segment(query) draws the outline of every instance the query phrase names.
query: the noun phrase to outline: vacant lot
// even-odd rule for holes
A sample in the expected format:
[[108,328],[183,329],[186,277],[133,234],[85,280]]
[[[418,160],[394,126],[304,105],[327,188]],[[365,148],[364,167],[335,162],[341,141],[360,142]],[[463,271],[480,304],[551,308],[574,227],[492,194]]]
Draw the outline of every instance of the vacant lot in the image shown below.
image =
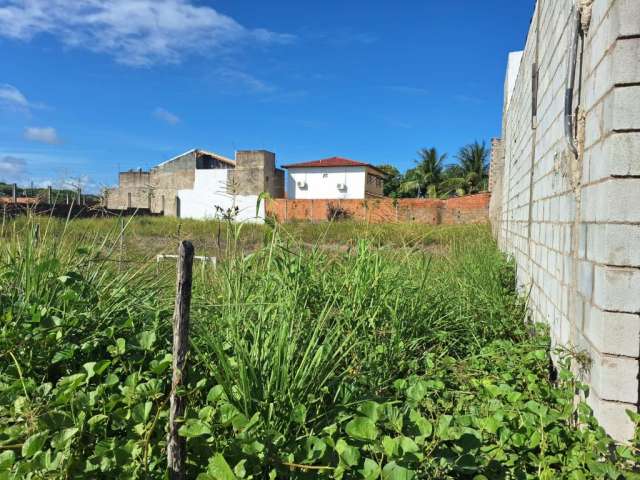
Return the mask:
[[[638,445],[616,446],[596,423],[587,406],[574,400],[586,391],[564,367],[553,384],[549,380],[549,345],[543,328],[526,325],[523,301],[515,293],[512,267],[496,249],[486,227],[369,226],[356,224],[257,226],[140,218],[126,221],[122,244],[120,219],[62,222],[18,220],[2,226],[0,255],[0,478],[163,478],[170,383],[171,322],[175,268],[170,263],[156,267],[154,254],[175,252],[179,238],[193,238],[198,253],[219,256],[218,268],[196,268],[188,386],[183,392],[189,406],[181,433],[188,440],[189,478],[211,479],[316,478],[404,479],[419,478],[571,478],[638,478]],[[586,363],[580,355],[564,352],[565,362]]]

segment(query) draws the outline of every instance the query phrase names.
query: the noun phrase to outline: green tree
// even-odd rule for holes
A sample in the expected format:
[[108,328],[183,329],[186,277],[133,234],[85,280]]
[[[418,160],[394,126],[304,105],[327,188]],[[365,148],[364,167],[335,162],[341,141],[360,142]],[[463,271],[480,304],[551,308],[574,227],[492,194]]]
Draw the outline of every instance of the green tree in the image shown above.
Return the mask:
[[387,176],[384,182],[384,196],[397,198],[399,195],[399,188],[402,182],[403,177],[399,170],[395,166],[388,164],[384,164],[376,167],[380,170],[384,172]]
[[488,185],[488,168],[489,150],[484,142],[476,141],[461,148],[457,156],[459,163],[449,166],[445,171],[441,189],[450,194],[454,192],[466,194],[478,193],[487,189]]
[[444,162],[446,158],[446,154],[440,155],[435,148],[428,149],[424,148],[418,152],[420,159],[415,161],[417,166],[407,171],[401,184],[399,190],[403,196],[415,197],[419,197],[427,195],[431,198],[437,197],[440,183],[441,184],[444,167]]

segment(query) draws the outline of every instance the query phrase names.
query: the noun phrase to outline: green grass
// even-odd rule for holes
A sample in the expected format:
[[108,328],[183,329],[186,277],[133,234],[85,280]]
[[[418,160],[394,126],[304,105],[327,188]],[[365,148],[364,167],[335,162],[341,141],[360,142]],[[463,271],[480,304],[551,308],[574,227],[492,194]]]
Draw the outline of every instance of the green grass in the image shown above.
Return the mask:
[[[39,223],[42,229],[58,236],[63,234],[70,239],[86,239],[88,234],[100,239],[107,237],[116,242],[123,222],[125,226],[124,245],[125,257],[136,259],[150,258],[159,253],[175,253],[180,239],[189,239],[193,241],[198,253],[204,255],[225,256],[228,224],[218,221],[202,221],[164,217],[123,217],[78,219],[69,223],[63,220],[39,217],[30,219],[20,217],[14,222],[5,221],[0,229],[0,238],[11,238],[15,228],[22,229],[28,224]],[[396,247],[430,249],[437,250],[439,246],[460,240],[478,236],[488,239],[489,229],[483,225],[436,226],[407,223],[378,225],[345,221],[332,223],[292,223],[279,226],[279,234],[282,238],[307,246],[319,246],[329,249],[345,250],[353,247],[361,240],[367,240],[375,247]],[[273,231],[269,226],[245,224],[237,241],[236,247],[248,252],[261,248]]]
[[171,323],[175,268],[168,263],[157,269],[152,255],[176,250],[178,237],[193,238],[199,253],[216,254],[221,260],[217,269],[195,270],[190,365],[185,391],[188,407],[181,433],[188,440],[189,478],[209,479],[316,478],[408,479],[413,478],[637,478],[639,442],[621,448],[605,435],[584,403],[575,403],[575,394],[585,390],[564,367],[556,387],[547,381],[548,338],[529,336],[522,299],[514,291],[514,269],[497,250],[486,227],[375,226],[350,223],[274,226],[234,226],[213,222],[183,222],[161,218],[134,218],[127,222],[124,262],[120,264],[119,219],[62,222],[40,219],[40,238],[36,243],[34,219],[21,219],[3,225],[0,265],[0,478],[164,478],[170,373]]

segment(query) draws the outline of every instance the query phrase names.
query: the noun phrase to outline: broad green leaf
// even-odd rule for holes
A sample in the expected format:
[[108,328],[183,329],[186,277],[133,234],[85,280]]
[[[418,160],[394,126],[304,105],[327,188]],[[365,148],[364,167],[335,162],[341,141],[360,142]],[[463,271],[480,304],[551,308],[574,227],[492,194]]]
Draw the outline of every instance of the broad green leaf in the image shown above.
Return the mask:
[[438,437],[444,439],[448,438],[449,428],[453,418],[449,415],[443,415],[438,419],[437,429],[437,433]]
[[22,447],[22,456],[27,458],[31,457],[41,450],[47,438],[48,433],[47,431],[35,434],[28,438],[24,443]]
[[54,435],[51,441],[52,448],[59,450],[63,450],[67,448],[79,430],[80,429],[73,427],[75,428],[68,428],[61,431]]
[[200,420],[196,419],[188,419],[184,425],[179,429],[179,434],[184,437],[188,438],[199,437],[197,436],[207,435],[211,433],[210,427],[206,424]]
[[411,453],[415,453],[420,451],[420,449],[416,443],[410,438],[405,436],[399,437],[399,445],[401,449],[404,454]]
[[421,435],[428,437],[432,434],[433,430],[432,424],[418,412],[416,410],[412,410],[410,414],[410,419],[416,426],[420,432]]
[[151,364],[151,370],[154,374],[159,375],[163,373],[168,369],[172,362],[172,354],[165,354],[163,358],[159,360],[154,360]]
[[385,436],[382,441],[383,449],[386,456],[390,459],[392,459],[399,455],[399,443],[398,439],[392,438],[388,436]]
[[207,471],[213,478],[215,480],[236,480],[236,477],[233,471],[225,459],[221,454],[217,454],[210,459]]
[[115,345],[107,347],[107,349],[112,356],[114,357],[123,355],[126,351],[126,343],[125,339],[121,338],[118,338]]
[[383,468],[382,473],[382,480],[412,480],[415,476],[415,472],[407,469],[396,464],[396,462],[390,462]]
[[407,389],[407,395],[408,399],[414,402],[419,402],[426,396],[427,392],[427,387],[424,381],[418,380],[412,385]]
[[12,450],[6,450],[0,453],[0,472],[9,470],[13,465],[15,461],[15,452]]
[[376,439],[378,435],[378,432],[375,423],[372,419],[365,417],[357,417],[349,422],[346,426],[345,431],[351,437],[363,441],[372,441]]
[[341,460],[345,465],[350,466],[355,466],[359,464],[360,458],[360,453],[358,449],[354,447],[347,444],[344,440],[340,439],[336,444],[335,449],[339,456]]
[[133,407],[132,412],[132,417],[136,423],[145,423],[148,421],[153,405],[153,403],[149,401],[137,404]]
[[233,471],[236,476],[241,479],[246,477],[246,470],[245,465],[247,461],[246,459],[242,459],[234,468]]
[[96,366],[96,362],[88,362],[83,365],[83,368],[87,371],[86,382],[88,383],[90,379],[94,377],[95,375],[94,367]]
[[222,424],[226,426],[232,423],[235,417],[239,415],[238,409],[233,405],[229,403],[224,403],[220,408],[220,420]]
[[90,418],[87,422],[89,426],[91,431],[93,432],[97,429],[99,425],[106,422],[108,418],[108,416],[103,414],[99,414]]
[[244,453],[248,455],[256,455],[264,451],[265,447],[265,445],[257,441],[254,441],[250,443],[245,443],[242,447],[243,454]]
[[326,451],[327,446],[325,442],[314,436],[312,436],[306,439],[306,449],[307,453],[306,460],[313,461],[321,459],[324,455]]
[[530,449],[534,449],[538,447],[540,445],[542,437],[539,431],[535,431],[530,435],[528,445]]
[[73,345],[55,353],[52,358],[51,362],[54,364],[62,362],[71,360],[74,356],[77,349],[78,349],[77,345]]
[[221,385],[217,385],[213,387],[212,387],[208,393],[207,398],[207,402],[211,403],[215,403],[219,400],[226,398],[224,391],[224,389]]
[[156,335],[154,331],[144,331],[138,335],[138,341],[141,348],[147,351],[151,350],[156,341]]
[[358,472],[361,474],[363,479],[368,480],[375,480],[379,478],[381,473],[381,469],[379,465],[374,461],[368,458],[364,459],[364,467]]
[[374,422],[378,422],[380,415],[381,405],[376,402],[372,401],[364,401],[358,408],[358,412],[364,416],[370,418]]

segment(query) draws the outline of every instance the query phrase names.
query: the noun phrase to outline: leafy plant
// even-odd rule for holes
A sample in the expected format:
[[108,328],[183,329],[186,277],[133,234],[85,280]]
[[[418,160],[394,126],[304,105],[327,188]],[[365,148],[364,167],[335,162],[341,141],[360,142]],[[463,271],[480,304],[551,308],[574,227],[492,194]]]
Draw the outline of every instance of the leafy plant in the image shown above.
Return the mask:
[[[547,380],[549,341],[544,332],[531,338],[525,325],[523,303],[513,290],[513,267],[499,254],[486,231],[463,229],[424,230],[420,237],[398,225],[393,231],[337,223],[335,235],[361,237],[346,251],[327,251],[322,243],[333,234],[326,230],[311,249],[277,226],[261,232],[262,248],[247,253],[242,237],[256,234],[254,229],[229,223],[219,225],[225,240],[225,257],[217,271],[203,271],[194,284],[190,366],[183,394],[189,404],[180,434],[187,439],[189,479],[328,478],[336,479],[503,478],[633,479],[638,478],[640,434],[628,445],[617,445],[596,422],[588,406],[574,399],[589,392],[572,375],[567,363],[560,365],[557,386]],[[33,236],[33,219],[21,220],[3,230],[0,258],[0,479],[164,478],[171,360],[170,345],[174,271],[139,259],[118,268],[118,224],[105,220],[102,228],[113,229],[103,237],[77,231],[73,224],[44,223],[39,241]],[[444,253],[429,254],[423,246],[437,243]],[[154,220],[140,228],[155,229]]]

